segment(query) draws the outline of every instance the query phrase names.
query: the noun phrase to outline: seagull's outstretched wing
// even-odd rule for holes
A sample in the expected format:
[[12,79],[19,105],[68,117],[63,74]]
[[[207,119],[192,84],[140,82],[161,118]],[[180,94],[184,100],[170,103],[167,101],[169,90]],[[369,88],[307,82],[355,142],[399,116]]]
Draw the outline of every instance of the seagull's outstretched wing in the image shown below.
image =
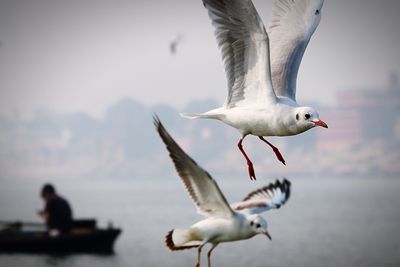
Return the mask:
[[272,80],[275,92],[277,96],[285,96],[295,100],[297,74],[303,55],[311,37],[319,24],[321,17],[321,10],[324,0],[274,0],[272,11],[272,19],[267,31],[270,39]]
[[276,97],[272,85],[269,56],[269,41],[263,24],[251,0],[203,0],[204,5],[208,11],[209,16],[215,29],[215,34],[225,67],[228,84],[228,95],[224,106],[228,108],[236,106],[257,105],[263,106],[276,102]]
[[282,205],[286,203],[290,196],[290,188],[291,184],[288,180],[284,179],[283,182],[277,181],[257,190],[252,192],[245,197],[243,201],[232,205],[232,208],[237,211],[241,211],[246,212],[251,214],[260,213],[274,208],[279,209]]
[[157,117],[155,117],[154,122],[158,132],[166,146],[175,165],[177,171],[188,192],[198,208],[199,213],[209,216],[224,217],[230,217],[234,215],[234,212],[229,205],[214,179],[191,158],[179,147],[163,126]]

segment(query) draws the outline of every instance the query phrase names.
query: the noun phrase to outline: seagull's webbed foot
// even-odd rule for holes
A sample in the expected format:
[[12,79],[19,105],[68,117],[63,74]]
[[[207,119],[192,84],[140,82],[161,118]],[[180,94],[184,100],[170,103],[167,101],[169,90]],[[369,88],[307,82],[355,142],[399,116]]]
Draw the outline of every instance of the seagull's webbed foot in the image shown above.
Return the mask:
[[251,161],[245,152],[242,146],[242,143],[243,139],[242,137],[238,143],[238,147],[241,152],[245,158],[247,162],[249,176],[251,180],[256,180],[255,172],[253,166],[252,162]]
[[278,160],[284,164],[285,165],[286,165],[285,161],[283,157],[278,148],[273,145],[265,139],[264,138],[263,136],[259,136],[259,138],[270,146],[275,154]]
[[285,165],[286,165],[285,161],[283,157],[278,149],[279,148],[274,147],[272,148],[278,160],[284,164]]
[[250,179],[252,180],[256,180],[255,172],[253,166],[252,162],[250,161],[247,162],[248,167],[248,171]]

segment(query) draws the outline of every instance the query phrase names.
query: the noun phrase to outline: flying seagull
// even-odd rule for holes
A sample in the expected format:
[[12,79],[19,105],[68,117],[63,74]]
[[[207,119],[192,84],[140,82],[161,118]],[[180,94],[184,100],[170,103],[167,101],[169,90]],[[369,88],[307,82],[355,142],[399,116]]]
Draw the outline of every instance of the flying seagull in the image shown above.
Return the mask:
[[271,23],[266,31],[260,17],[251,0],[202,0],[215,29],[215,34],[225,67],[228,85],[228,95],[223,107],[211,110],[201,114],[180,114],[187,118],[203,118],[219,120],[239,130],[241,137],[238,143],[238,148],[246,159],[250,178],[256,179],[253,165],[242,146],[243,139],[249,134],[257,136],[272,148],[278,160],[285,164],[285,160],[277,148],[267,141],[263,136],[287,136],[300,134],[316,126],[328,128],[327,124],[320,119],[317,111],[313,108],[298,105],[296,101],[296,81],[299,66],[309,40],[320,22],[323,0],[275,0],[273,4]]
[[267,230],[267,221],[258,214],[274,208],[279,209],[282,205],[286,203],[290,195],[290,182],[285,179],[281,183],[279,180],[266,186],[252,192],[245,197],[242,202],[231,205],[229,205],[226,199],[213,178],[179,147],[160,122],[158,118],[154,118],[156,128],[166,146],[172,160],[181,179],[198,210],[198,212],[207,218],[198,222],[186,229],[174,229],[168,232],[165,240],[168,248],[173,251],[197,248],[197,258],[196,267],[200,267],[200,257],[203,246],[209,243],[211,247],[207,254],[208,258],[208,266],[211,267],[211,253],[219,243],[248,239],[259,234],[264,235],[271,239],[271,237]]
[[180,34],[179,35],[178,34],[174,40],[170,42],[170,52],[172,55],[176,54],[178,45],[183,41],[183,36],[184,35]]

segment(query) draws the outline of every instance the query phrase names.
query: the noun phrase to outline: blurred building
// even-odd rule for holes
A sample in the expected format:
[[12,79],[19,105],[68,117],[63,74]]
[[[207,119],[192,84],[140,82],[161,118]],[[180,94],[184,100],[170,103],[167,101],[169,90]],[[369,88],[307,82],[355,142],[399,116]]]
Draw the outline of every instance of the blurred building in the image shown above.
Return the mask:
[[351,90],[341,91],[337,93],[337,101],[338,105],[332,109],[322,111],[323,117],[329,125],[329,131],[317,131],[317,149],[332,149],[337,150],[348,149],[363,144],[367,141],[385,140],[388,141],[399,140],[400,128],[400,86],[397,75],[391,73],[388,85],[384,88],[378,88],[366,90]]

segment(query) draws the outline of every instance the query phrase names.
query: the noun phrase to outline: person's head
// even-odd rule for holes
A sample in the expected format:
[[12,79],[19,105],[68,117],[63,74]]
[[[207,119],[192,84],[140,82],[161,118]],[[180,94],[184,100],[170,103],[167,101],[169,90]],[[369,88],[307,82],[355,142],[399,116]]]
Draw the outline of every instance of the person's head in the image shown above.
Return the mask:
[[45,184],[42,188],[41,193],[41,197],[46,201],[47,201],[56,195],[56,191],[53,185],[49,184]]

